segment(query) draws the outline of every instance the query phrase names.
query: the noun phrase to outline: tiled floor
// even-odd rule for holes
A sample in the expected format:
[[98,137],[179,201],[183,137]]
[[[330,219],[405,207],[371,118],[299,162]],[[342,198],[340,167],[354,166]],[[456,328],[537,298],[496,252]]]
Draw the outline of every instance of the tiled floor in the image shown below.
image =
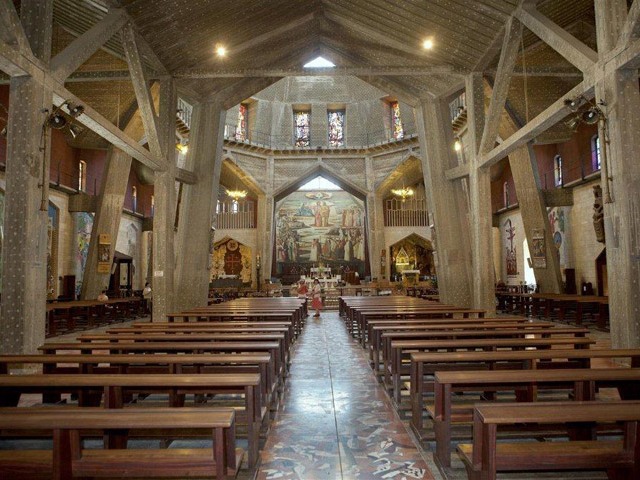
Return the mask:
[[336,312],[323,312],[319,319],[310,316],[296,347],[282,405],[275,419],[261,455],[261,465],[257,474],[257,479],[299,479],[304,480],[327,479],[335,480],[342,479],[433,479],[427,462],[393,408],[389,399],[373,375],[362,349],[351,339]]

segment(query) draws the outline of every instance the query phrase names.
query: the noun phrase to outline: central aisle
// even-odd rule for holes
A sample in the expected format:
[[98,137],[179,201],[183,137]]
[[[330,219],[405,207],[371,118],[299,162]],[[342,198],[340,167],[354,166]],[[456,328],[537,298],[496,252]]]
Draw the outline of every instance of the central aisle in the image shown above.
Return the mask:
[[271,428],[265,447],[261,454],[261,464],[257,479],[302,479],[306,480],[325,479],[433,479],[424,460],[369,366],[363,349],[351,339],[337,312],[323,312],[319,319],[310,316],[302,334],[296,345],[282,405]]

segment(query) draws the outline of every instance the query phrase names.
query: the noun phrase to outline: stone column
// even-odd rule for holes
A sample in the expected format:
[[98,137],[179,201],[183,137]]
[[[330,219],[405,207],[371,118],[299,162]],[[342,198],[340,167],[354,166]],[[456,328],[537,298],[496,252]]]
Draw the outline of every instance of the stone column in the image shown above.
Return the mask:
[[[7,153],[4,225],[2,310],[0,320],[0,351],[7,354],[34,353],[45,339],[48,205],[50,143],[50,129],[42,127],[52,107],[52,90],[38,79],[26,77],[12,77],[10,81],[9,114],[7,126]],[[51,51],[52,0],[43,0],[39,2],[22,2],[21,19],[34,55],[48,65]]]
[[419,137],[423,171],[430,204],[433,210],[435,229],[435,246],[438,257],[438,266],[437,275],[440,298],[443,302],[463,306],[473,305],[470,246],[466,201],[461,182],[450,182],[444,173],[458,163],[453,154],[453,136],[448,107],[442,100],[424,100],[415,111],[417,129]]
[[[600,134],[603,156],[602,183],[604,198],[609,187],[611,202],[604,204],[607,265],[608,278],[611,339],[613,348],[640,348],[640,234],[640,165],[636,155],[640,148],[640,120],[637,115],[640,110],[640,93],[638,87],[637,70],[605,70],[596,83],[596,98],[606,118],[606,122],[600,122]],[[601,59],[614,47],[625,20],[626,4],[623,0],[596,0],[595,4],[598,50]],[[603,130],[606,126],[607,136]]]
[[468,113],[468,149],[470,153],[469,188],[469,204],[473,277],[473,307],[487,310],[487,312],[495,312],[494,273],[493,258],[492,225],[491,182],[489,168],[479,168],[478,164],[480,159],[479,152],[485,121],[483,77],[481,72],[475,72],[466,77],[466,94]]
[[95,299],[103,289],[108,288],[110,277],[110,272],[98,273],[98,247],[100,234],[109,234],[111,246],[108,263],[113,261],[125,197],[128,184],[122,179],[128,179],[132,161],[132,157],[117,148],[111,147],[109,151],[101,183],[100,194],[97,201],[96,211],[83,278],[81,299]]
[[365,159],[365,176],[367,192],[366,200],[367,214],[367,227],[369,231],[368,252],[370,266],[371,278],[377,278],[382,281],[381,275],[380,252],[385,248],[384,239],[384,222],[382,221],[382,202],[375,194],[375,174],[373,160],[369,155]]
[[210,270],[209,250],[211,230],[218,190],[222,161],[222,153],[224,126],[226,112],[221,103],[213,102],[197,106],[201,111],[194,122],[191,145],[194,170],[198,179],[197,183],[191,186],[184,212],[179,228],[179,245],[176,250],[180,255],[177,261],[181,264],[176,287],[176,309],[181,310],[207,305]]
[[275,261],[273,257],[275,235],[274,228],[274,197],[273,197],[275,177],[275,161],[273,156],[268,156],[267,161],[265,207],[265,248],[263,249],[264,255],[262,261],[262,270],[261,274],[263,278],[270,278]]

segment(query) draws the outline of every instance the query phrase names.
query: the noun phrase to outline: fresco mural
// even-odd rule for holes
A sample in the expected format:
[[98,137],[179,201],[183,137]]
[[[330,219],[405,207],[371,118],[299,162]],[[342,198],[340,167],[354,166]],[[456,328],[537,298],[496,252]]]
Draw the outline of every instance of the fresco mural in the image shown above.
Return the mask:
[[557,249],[559,257],[559,261],[561,268],[569,268],[571,263],[569,258],[570,248],[568,234],[569,230],[569,219],[570,207],[555,207],[549,210],[548,215],[554,244]]
[[511,219],[507,219],[504,223],[504,229],[506,249],[506,264],[507,276],[517,276],[518,274],[516,248],[514,243],[514,239],[516,235],[515,230],[516,230],[512,223]]
[[78,213],[74,213],[75,235],[75,254],[76,296],[80,294],[82,283],[83,275],[85,268],[94,220],[93,214],[83,212]]
[[331,267],[333,275],[355,270],[363,277],[365,269],[365,215],[364,202],[344,191],[296,191],[276,204],[276,224],[275,257],[277,275],[292,275],[309,274],[310,268],[320,266]]

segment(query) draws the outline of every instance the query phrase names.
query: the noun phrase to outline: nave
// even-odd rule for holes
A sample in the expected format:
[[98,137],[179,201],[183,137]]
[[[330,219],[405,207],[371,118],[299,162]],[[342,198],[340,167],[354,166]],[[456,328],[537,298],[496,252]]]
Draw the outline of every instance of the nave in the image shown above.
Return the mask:
[[397,479],[433,479],[426,461],[394,409],[388,396],[375,378],[363,350],[347,333],[344,323],[335,311],[324,311],[319,319],[309,318],[296,346],[282,404],[271,429],[261,456],[262,460],[257,479],[370,479],[374,478]]

